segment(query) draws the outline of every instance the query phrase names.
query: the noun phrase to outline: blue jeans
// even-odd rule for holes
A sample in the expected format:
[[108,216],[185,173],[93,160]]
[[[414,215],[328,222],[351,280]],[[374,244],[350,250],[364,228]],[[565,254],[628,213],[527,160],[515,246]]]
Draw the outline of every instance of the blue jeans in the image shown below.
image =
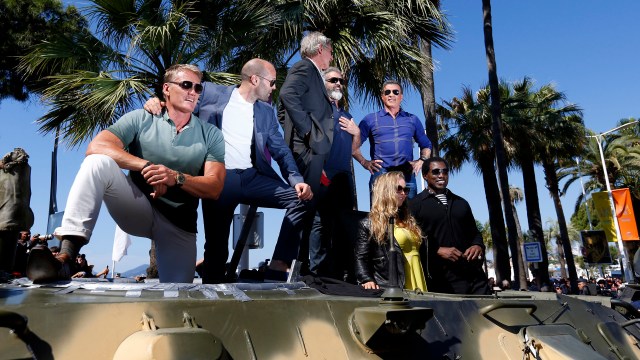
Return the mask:
[[[410,199],[417,195],[417,186],[415,174],[413,171],[410,179],[405,179],[406,183],[406,187],[410,189],[409,193],[406,198]],[[388,172],[388,169],[382,168],[378,171],[371,175],[369,183],[370,195],[370,206],[372,199],[372,192],[373,184],[376,178],[383,174]]]
[[292,260],[297,258],[309,202],[299,200],[295,189],[282,181],[263,174],[254,168],[242,169],[227,169],[224,184],[224,189],[218,200],[203,199],[202,208],[205,234],[204,255],[205,265],[203,279],[203,283],[219,283],[224,281],[226,263],[228,259],[228,243],[231,225],[235,208],[239,203],[261,207],[286,210],[275,247],[272,260],[281,260],[290,265]]

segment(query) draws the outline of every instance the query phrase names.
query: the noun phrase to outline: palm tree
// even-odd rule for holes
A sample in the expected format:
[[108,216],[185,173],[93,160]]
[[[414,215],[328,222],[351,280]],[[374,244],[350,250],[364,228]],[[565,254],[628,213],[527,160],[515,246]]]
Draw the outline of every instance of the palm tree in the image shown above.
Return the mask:
[[[551,192],[554,185],[555,173],[554,165],[559,153],[565,159],[575,154],[583,140],[582,126],[573,126],[576,122],[581,124],[580,110],[577,106],[565,103],[565,95],[557,90],[551,85],[545,85],[536,91],[532,91],[533,83],[526,77],[520,82],[514,83],[512,87],[514,100],[504,113],[508,141],[513,152],[513,159],[522,170],[529,229],[534,239],[540,243],[543,254],[543,260],[537,275],[538,286],[549,283],[548,264],[548,258],[544,244],[544,238],[539,204],[536,178],[534,168],[536,162],[542,162]],[[566,222],[563,215],[559,220],[561,229],[567,242],[566,231]],[[556,191],[557,202],[556,211],[563,214],[558,194]],[[572,257],[568,261],[571,269],[570,273],[576,275]],[[571,255],[571,250],[568,246],[566,254]],[[566,120],[570,115],[573,122]],[[555,185],[557,189],[557,179]]]
[[[151,95],[159,95],[164,69],[174,63],[199,63],[211,71],[206,79],[229,84],[238,79],[224,72],[238,73],[242,65],[250,58],[259,57],[272,61],[280,70],[285,69],[298,49],[300,39],[305,31],[321,31],[333,39],[335,63],[352,81],[355,94],[372,103],[380,102],[379,91],[382,82],[388,78],[396,78],[407,85],[418,86],[422,84],[422,69],[431,69],[431,59],[421,54],[418,44],[420,39],[447,49],[453,34],[446,20],[430,0],[391,3],[368,0],[357,2],[341,0],[291,2],[283,0],[270,2],[242,0],[205,0],[177,1],[148,0],[133,2],[126,0],[92,0],[92,6],[85,9],[96,28],[97,36],[87,31],[40,44],[22,60],[20,69],[26,74],[57,75],[50,77],[44,99],[53,106],[53,110],[39,120],[43,132],[50,132],[62,125],[62,136],[74,146],[85,140]],[[284,77],[285,71],[280,71],[280,78]]]
[[297,16],[290,22],[285,22],[289,44],[288,49],[294,52],[298,49],[299,41],[304,31],[320,31],[331,38],[333,43],[335,65],[344,72],[344,76],[348,78],[355,96],[365,99],[365,103],[381,105],[379,93],[383,82],[389,78],[398,80],[406,86],[412,86],[420,88],[423,84],[423,69],[432,69],[431,58],[422,53],[419,45],[421,41],[428,41],[435,46],[447,49],[452,38],[452,32],[446,19],[431,0],[417,0],[398,2],[382,2],[374,0],[366,0],[357,2],[342,0],[302,1]]
[[[556,250],[557,250],[559,264],[561,272],[561,277],[566,279],[568,277],[566,268],[567,264],[565,260],[566,256],[565,253],[565,249],[559,224],[559,222],[551,220],[547,220],[547,227],[546,231],[548,235],[549,244],[552,239],[555,239]],[[577,242],[580,237],[580,233],[576,230],[570,225],[568,225],[567,230],[568,238],[570,243],[569,248],[571,248],[571,244]],[[571,256],[572,260],[574,258]]]
[[[637,193],[640,189],[637,175],[640,170],[640,146],[636,145],[640,142],[640,138],[630,134],[608,134],[603,136],[602,143],[602,148],[610,184],[612,188],[618,188],[629,187],[636,198],[640,198]],[[591,138],[583,146],[579,155],[581,160],[578,164],[572,162],[564,163],[558,173],[559,180],[567,179],[562,189],[563,194],[576,181],[583,177],[587,179],[584,183],[585,191],[587,195],[592,192],[605,190],[604,172],[602,166],[598,145],[595,139]],[[577,199],[575,208],[576,212],[579,206],[584,201],[582,193]],[[587,136],[594,133],[587,131]]]
[[[499,179],[505,217],[507,226],[509,247],[512,255],[518,254],[519,249],[518,244],[515,220],[510,206],[509,195],[509,183],[507,169],[507,163],[502,132],[500,101],[500,92],[498,80],[494,46],[493,47],[492,25],[491,4],[490,0],[482,0],[485,49],[487,60],[491,101],[491,110],[493,141],[497,163]],[[520,278],[519,269],[519,261],[517,256],[512,256],[513,267],[514,271],[514,278]]]
[[539,243],[542,251],[542,260],[535,276],[538,288],[549,282],[548,265],[548,258],[546,250],[540,212],[534,165],[536,141],[543,141],[536,132],[535,121],[532,115],[533,105],[530,105],[530,98],[532,83],[526,78],[521,82],[514,83],[513,86],[509,86],[509,96],[515,106],[506,108],[503,112],[507,136],[504,137],[509,140],[513,159],[522,171],[529,232],[533,239]]
[[441,148],[444,158],[448,161],[452,171],[458,171],[465,162],[472,162],[482,176],[485,189],[485,194],[489,215],[495,260],[496,277],[498,282],[506,279],[511,281],[511,272],[509,262],[509,252],[506,237],[504,217],[500,205],[500,194],[495,174],[494,157],[494,150],[492,144],[492,133],[490,129],[491,119],[489,109],[489,90],[485,88],[480,90],[475,97],[470,88],[464,87],[461,99],[455,98],[450,101],[445,101],[443,106],[438,106],[438,113],[443,121]]
[[491,237],[491,228],[489,222],[483,224],[476,220],[476,225],[481,235],[486,249],[485,254],[483,258],[484,266],[485,273],[488,274],[488,263],[487,254],[492,252],[493,246],[493,240]]
[[0,40],[0,51],[3,55],[0,61],[0,101],[8,97],[20,101],[26,101],[38,86],[36,76],[32,78],[21,73],[17,69],[19,58],[27,53],[32,46],[44,40],[53,40],[59,36],[84,31],[88,25],[85,20],[78,12],[74,6],[63,8],[62,1],[46,0],[31,0],[29,1],[0,1],[0,33],[4,35]]
[[[60,126],[62,135],[72,146],[78,145],[98,131],[107,127],[125,113],[136,107],[149,97],[161,94],[161,87],[165,68],[175,63],[199,63],[205,59],[206,52],[202,44],[205,40],[203,28],[193,23],[190,16],[194,16],[193,3],[180,2],[175,5],[155,0],[136,2],[124,0],[92,0],[93,5],[86,10],[100,37],[87,31],[37,45],[32,52],[22,59],[20,69],[27,74],[51,74],[50,69],[57,69],[57,74],[49,75],[47,87],[43,91],[43,100],[52,106],[52,110],[37,121],[41,126],[41,131],[50,132]],[[233,81],[234,77],[223,74],[215,77],[219,81]]]
[[[432,146],[432,156],[439,156],[438,132],[437,127],[435,92],[433,70],[432,62],[430,66],[423,66],[423,82],[419,89],[423,105],[425,120],[425,128],[427,136],[431,142]],[[432,59],[432,47],[430,39],[420,39],[420,44],[419,44],[421,52],[427,59]],[[440,0],[431,0],[437,9],[440,9]],[[485,268],[486,266],[486,259],[485,261]]]
[[553,198],[560,235],[558,239],[563,249],[563,253],[566,260],[572,291],[577,292],[577,272],[570,242],[570,227],[566,222],[564,211],[560,198],[562,194],[559,189],[559,185],[558,172],[561,164],[571,163],[574,157],[579,153],[585,142],[583,121],[577,108],[574,114],[566,116],[561,112],[548,118],[543,122],[549,135],[553,135],[549,139],[563,139],[563,141],[548,141],[539,151],[540,157],[545,175],[547,189]]
[[[518,248],[521,249],[523,242],[523,235],[517,211],[515,205],[520,202],[524,199],[524,195],[523,190],[519,188],[514,186],[510,186],[510,197],[511,207],[514,215],[518,237]],[[526,273],[526,264],[525,259],[521,251],[517,255],[520,257],[521,261],[518,266],[521,266],[519,280],[520,284],[520,288],[526,288],[527,284]]]

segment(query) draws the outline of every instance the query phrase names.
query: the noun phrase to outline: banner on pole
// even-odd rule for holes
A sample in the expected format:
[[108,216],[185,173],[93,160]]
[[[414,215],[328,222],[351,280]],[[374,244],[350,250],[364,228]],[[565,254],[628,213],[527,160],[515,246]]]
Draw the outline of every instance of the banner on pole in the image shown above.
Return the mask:
[[618,189],[612,190],[612,194],[614,201],[618,223],[620,230],[622,241],[629,241],[640,240],[639,236],[630,192],[628,188]]
[[594,264],[611,264],[612,261],[605,232],[601,230],[590,230],[588,231],[581,231],[581,236],[583,244],[583,255],[585,263]]
[[600,225],[605,234],[606,238],[608,242],[617,242],[617,239],[611,211],[611,205],[608,194],[605,190],[605,192],[598,192],[592,193],[592,198],[594,202],[594,206],[596,211],[596,214],[600,221]]

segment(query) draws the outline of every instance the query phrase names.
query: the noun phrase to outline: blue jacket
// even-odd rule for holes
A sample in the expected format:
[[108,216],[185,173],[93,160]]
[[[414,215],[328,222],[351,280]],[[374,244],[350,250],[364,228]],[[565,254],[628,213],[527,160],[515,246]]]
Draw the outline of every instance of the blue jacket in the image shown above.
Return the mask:
[[[291,186],[304,182],[302,176],[299,172],[290,149],[285,145],[283,137],[279,130],[279,126],[273,108],[268,104],[257,100],[254,104],[254,146],[252,150],[256,157],[255,168],[261,173],[276,179],[282,180],[276,173],[272,167],[266,152],[277,162],[283,176]],[[230,99],[232,92],[238,86],[227,86],[219,85],[208,82],[203,82],[203,91],[194,112],[201,120],[206,121],[221,129],[223,112]]]

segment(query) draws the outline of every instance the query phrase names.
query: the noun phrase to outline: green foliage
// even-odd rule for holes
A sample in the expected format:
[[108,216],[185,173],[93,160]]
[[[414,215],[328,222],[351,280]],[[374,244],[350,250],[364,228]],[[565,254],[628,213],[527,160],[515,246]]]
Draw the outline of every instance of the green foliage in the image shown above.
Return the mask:
[[20,57],[26,54],[32,46],[44,41],[52,41],[61,36],[68,36],[82,31],[86,28],[87,24],[74,7],[63,8],[60,0],[0,0],[0,49],[1,54],[0,61],[0,100],[10,97],[22,102],[28,99],[30,93],[36,90],[39,77],[37,73],[27,76],[16,69]]
[[488,252],[492,251],[493,247],[493,240],[491,234],[490,224],[488,221],[483,224],[476,220],[476,225],[481,234],[487,253]]
[[[584,203],[580,204],[578,209],[571,217],[570,221],[573,228],[580,230],[601,230],[600,222],[599,218],[595,216],[596,212],[594,204],[591,198],[587,202],[589,209],[589,217],[587,216],[587,208]],[[589,218],[590,216],[591,220],[591,228],[589,225]]]
[[[635,198],[640,199],[640,141],[638,124],[605,135],[595,134],[589,130],[590,139],[581,150],[578,163],[574,162],[568,162],[559,170],[559,179],[566,179],[563,189],[563,193],[576,181],[583,180],[585,192],[588,196],[591,192],[606,191],[605,175],[601,158],[598,139],[602,148],[609,182],[612,189],[619,188],[629,188]],[[576,202],[575,212],[584,200],[581,194]],[[636,120],[632,118],[620,120],[619,126]]]
[[[259,56],[273,62],[283,75],[300,46],[300,40],[306,32],[319,31],[332,39],[334,54],[334,65],[341,69],[355,95],[363,99],[365,103],[381,105],[379,94],[383,81],[394,78],[406,86],[419,86],[422,82],[422,67],[432,68],[431,59],[422,54],[419,48],[420,41],[425,40],[438,47],[448,48],[454,34],[445,18],[431,0],[418,0],[394,2],[374,0],[327,0],[323,1],[309,0],[277,0],[269,2],[257,2],[273,4],[269,16],[277,19],[274,26],[262,29],[259,36],[254,38],[249,49],[237,53],[239,61],[234,61],[236,67],[251,57]],[[348,101],[349,93],[344,99]]]
[[[93,0],[92,5],[84,10],[95,27],[95,32],[85,31],[58,37],[49,41],[39,43],[21,60],[19,69],[28,74],[40,74],[46,81],[42,89],[43,99],[53,109],[37,121],[45,133],[60,127],[62,137],[72,146],[92,137],[94,133],[107,127],[125,113],[141,105],[148,97],[160,95],[165,69],[175,63],[201,63],[207,56],[206,47],[202,46],[206,33],[202,27],[192,21],[195,12],[192,2],[178,1],[173,3],[156,0],[133,1],[125,0]],[[235,76],[226,76],[230,83]]]
[[618,263],[619,251],[617,245],[609,245],[609,249],[613,265],[617,265]]
[[83,9],[96,31],[77,31],[39,43],[21,60],[19,69],[26,75],[43,77],[46,82],[41,89],[52,110],[38,121],[44,133],[60,127],[62,137],[72,145],[77,145],[116,120],[120,115],[137,107],[151,95],[159,96],[165,68],[176,63],[194,63],[209,71],[206,78],[219,83],[231,84],[238,80],[237,74],[248,59],[258,57],[272,61],[279,71],[279,82],[284,78],[288,64],[299,48],[300,39],[306,31],[322,31],[333,40],[335,64],[350,78],[357,95],[361,95],[371,102],[379,101],[379,90],[383,81],[392,76],[407,85],[419,84],[422,66],[430,66],[430,60],[420,53],[418,43],[424,38],[436,46],[447,47],[453,35],[446,20],[430,0],[421,0],[396,3],[367,0],[360,1],[332,0],[323,1],[259,0],[139,0],[91,0],[90,5]]

